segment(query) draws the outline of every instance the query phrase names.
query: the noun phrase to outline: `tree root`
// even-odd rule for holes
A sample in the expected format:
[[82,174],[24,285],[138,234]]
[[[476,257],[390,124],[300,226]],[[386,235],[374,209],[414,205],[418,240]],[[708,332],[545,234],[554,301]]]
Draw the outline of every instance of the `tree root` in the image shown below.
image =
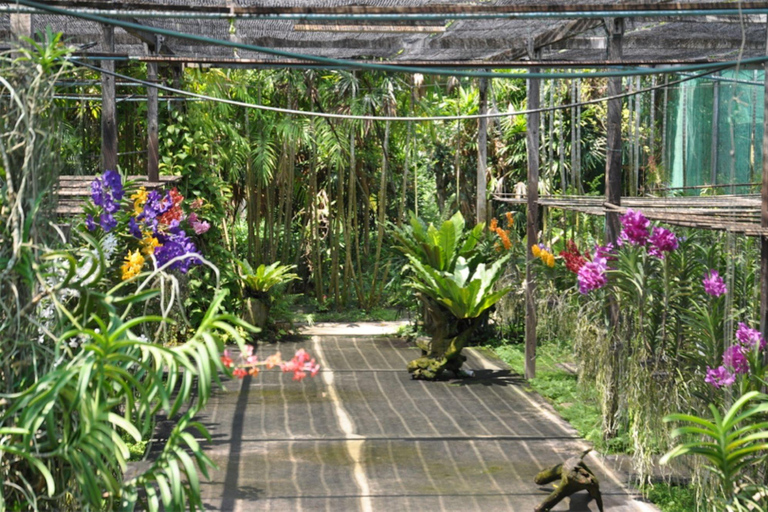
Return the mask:
[[413,360],[408,363],[408,370],[411,374],[413,379],[422,380],[435,380],[441,378],[445,373],[450,372],[455,376],[461,375],[461,368],[466,359],[465,355],[457,354],[449,359],[444,357],[440,358],[425,356]]
[[534,480],[537,485],[544,485],[560,479],[554,490],[539,506],[535,508],[535,512],[545,512],[550,510],[565,498],[577,492],[586,490],[592,498],[596,500],[600,512],[604,510],[598,479],[583,461],[584,456],[591,450],[587,450],[579,456],[570,458],[563,463],[542,471],[536,475]]

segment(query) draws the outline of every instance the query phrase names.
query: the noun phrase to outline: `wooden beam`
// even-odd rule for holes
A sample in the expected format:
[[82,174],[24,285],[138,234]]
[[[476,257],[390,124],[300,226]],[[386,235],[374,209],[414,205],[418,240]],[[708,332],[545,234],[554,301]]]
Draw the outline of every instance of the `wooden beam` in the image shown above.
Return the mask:
[[332,32],[369,33],[442,33],[447,31],[445,25],[401,25],[391,24],[387,25],[381,24],[354,24],[348,23],[344,24],[338,23],[333,24],[315,23],[296,23],[293,27],[293,31],[316,32],[321,32],[328,33]]
[[[670,2],[648,3],[639,2],[573,3],[487,5],[477,5],[466,2],[452,3],[428,3],[420,5],[398,6],[345,5],[331,6],[306,5],[298,6],[274,6],[254,5],[231,7],[224,5],[201,5],[194,3],[161,4],[146,2],[115,2],[107,0],[50,0],[48,4],[59,7],[76,7],[100,9],[118,13],[122,10],[145,10],[155,12],[218,13],[229,14],[233,17],[242,14],[256,14],[261,15],[280,14],[456,14],[481,12],[486,13],[502,13],[506,14],[529,13],[614,11],[633,11],[650,12],[662,10],[691,11],[733,9],[735,4],[731,2]],[[743,10],[768,8],[768,1],[746,1],[740,3],[739,7]]]
[[[525,331],[525,378],[530,379],[535,377],[536,371],[536,352],[537,346],[536,329],[537,325],[536,304],[536,284],[532,265],[534,257],[531,249],[532,245],[538,243],[538,230],[539,218],[538,191],[540,156],[539,151],[539,136],[540,114],[536,112],[528,114],[527,119],[527,222],[527,255],[525,296],[526,308]],[[540,79],[528,79],[527,86],[528,109],[538,109],[540,105]]]
[[[619,98],[607,101],[607,118],[606,122],[607,138],[605,184],[606,201],[611,204],[620,205],[622,185],[622,140],[621,121],[622,99]],[[619,18],[606,20],[608,31],[608,58],[612,60],[621,60],[622,54],[623,20]],[[620,225],[618,213],[607,213],[605,227],[607,243],[616,243],[619,237]],[[622,94],[622,77],[608,78],[607,96],[616,96]]]
[[[115,67],[114,61],[106,60],[101,62],[101,66],[107,73],[101,73],[102,87],[102,99],[101,120],[102,136],[101,159],[102,170],[117,170],[118,165],[117,122],[116,115],[115,78],[108,73],[114,73]],[[102,45],[105,51],[114,52],[114,27],[110,25],[102,25]]]
[[[487,118],[480,118],[478,121],[478,144],[476,193],[476,219],[477,223],[487,223],[487,180],[486,176],[487,170]],[[487,96],[488,88],[488,80],[485,78],[480,78],[479,83],[479,112],[481,116],[487,114],[488,108]]]
[[[567,21],[561,24],[557,24],[555,29],[543,31],[534,37],[533,42],[533,49],[537,50],[567,39],[588,31],[600,25],[600,21],[593,19],[580,19],[576,20]],[[511,48],[497,53],[492,56],[492,60],[508,59],[513,60],[528,56],[530,60],[539,60],[540,54],[535,56],[530,55],[529,49]]]

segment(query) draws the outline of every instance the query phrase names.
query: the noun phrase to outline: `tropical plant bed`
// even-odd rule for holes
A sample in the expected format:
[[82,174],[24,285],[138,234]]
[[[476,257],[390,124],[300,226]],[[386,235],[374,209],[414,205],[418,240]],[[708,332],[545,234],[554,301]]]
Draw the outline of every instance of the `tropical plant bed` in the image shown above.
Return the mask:
[[[544,342],[537,349],[537,377],[527,381],[530,388],[549,401],[558,413],[576,429],[580,435],[592,443],[597,451],[606,454],[613,454],[628,459],[630,446],[628,442],[628,434],[623,433],[615,439],[605,440],[602,435],[600,410],[596,391],[593,385],[579,381],[577,375],[568,368],[575,364],[575,358],[569,346],[560,343]],[[644,496],[664,512],[692,511],[696,509],[695,492],[689,485],[679,485],[662,481],[640,486]],[[524,345],[494,343],[480,348],[496,355],[513,369],[517,373],[522,374],[524,370],[525,356]]]

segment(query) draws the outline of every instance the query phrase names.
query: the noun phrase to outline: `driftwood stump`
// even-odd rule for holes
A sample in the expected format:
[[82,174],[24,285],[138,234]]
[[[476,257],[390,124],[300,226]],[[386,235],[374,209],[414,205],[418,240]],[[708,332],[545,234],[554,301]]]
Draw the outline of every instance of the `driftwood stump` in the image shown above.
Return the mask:
[[535,508],[535,512],[544,512],[549,511],[565,498],[585,489],[596,502],[600,512],[604,512],[598,479],[583,461],[584,456],[591,450],[587,450],[579,456],[570,458],[563,463],[542,471],[537,474],[534,480],[537,485],[544,485],[560,479],[554,490],[539,506]]

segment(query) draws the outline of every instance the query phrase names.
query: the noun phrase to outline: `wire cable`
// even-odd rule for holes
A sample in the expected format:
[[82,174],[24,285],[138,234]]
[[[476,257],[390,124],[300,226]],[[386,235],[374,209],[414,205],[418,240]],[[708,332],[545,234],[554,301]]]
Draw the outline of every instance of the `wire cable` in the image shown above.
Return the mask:
[[193,41],[201,43],[252,51],[294,59],[307,60],[346,69],[356,68],[390,72],[419,73],[429,75],[446,75],[496,79],[501,78],[524,78],[549,80],[559,78],[603,78],[659,74],[721,69],[747,64],[756,64],[768,62],[768,56],[753,57],[739,61],[727,61],[719,63],[707,63],[659,68],[637,68],[625,71],[550,73],[511,73],[453,70],[441,68],[429,68],[402,66],[355,61],[295,53],[271,48],[206,37],[89,14],[74,12],[29,0],[14,0],[18,4],[43,10],[53,14],[76,17],[99,23]]
[[603,97],[576,103],[544,108],[509,112],[499,112],[484,114],[477,114],[446,116],[376,116],[340,114],[289,109],[245,102],[223,98],[218,98],[174,88],[164,85],[130,77],[122,74],[106,70],[73,58],[66,59],[77,65],[118,78],[129,80],[149,87],[153,87],[180,95],[242,107],[293,115],[349,120],[378,121],[410,121],[417,122],[467,120],[486,118],[496,118],[531,114],[596,104],[606,101],[628,97],[660,89],[706,76],[719,70],[706,71],[697,75],[688,76],[678,80],[643,89],[612,96]]

